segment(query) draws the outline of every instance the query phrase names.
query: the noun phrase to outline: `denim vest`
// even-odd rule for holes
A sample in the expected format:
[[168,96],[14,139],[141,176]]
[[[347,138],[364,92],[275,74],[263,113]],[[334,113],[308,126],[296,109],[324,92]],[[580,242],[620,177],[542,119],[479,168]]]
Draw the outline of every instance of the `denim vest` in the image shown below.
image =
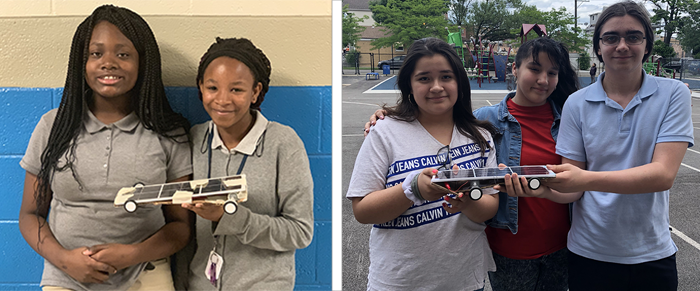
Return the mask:
[[[498,132],[494,139],[498,164],[502,163],[508,166],[520,166],[522,142],[522,134],[520,125],[516,119],[508,112],[507,101],[515,96],[515,92],[510,92],[499,104],[480,108],[474,111],[474,114],[477,119],[488,121],[495,126]],[[515,235],[518,229],[518,198],[509,196],[504,192],[499,192],[499,206],[498,211],[494,217],[486,222],[486,225],[497,228],[508,229]],[[556,142],[560,125],[561,111],[548,99],[551,106],[554,117],[554,121],[551,128],[551,133],[554,140]]]

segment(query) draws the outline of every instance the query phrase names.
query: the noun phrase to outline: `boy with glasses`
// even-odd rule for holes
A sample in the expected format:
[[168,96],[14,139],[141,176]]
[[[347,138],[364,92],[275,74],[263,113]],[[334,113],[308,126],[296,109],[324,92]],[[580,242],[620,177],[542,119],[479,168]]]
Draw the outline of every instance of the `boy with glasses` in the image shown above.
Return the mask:
[[562,165],[549,167],[557,174],[557,178],[549,181],[547,185],[562,192],[585,191],[579,200],[573,202],[572,225],[568,236],[569,260],[569,287],[571,291],[584,290],[676,290],[678,284],[675,254],[677,250],[669,230],[669,192],[687,147],[692,146],[694,142],[689,90],[677,80],[649,76],[641,67],[652,51],[653,33],[650,21],[643,8],[634,2],[619,2],[602,11],[594,32],[593,43],[598,59],[606,64],[606,72],[602,73],[595,84],[572,94],[564,106],[556,153],[562,156]]

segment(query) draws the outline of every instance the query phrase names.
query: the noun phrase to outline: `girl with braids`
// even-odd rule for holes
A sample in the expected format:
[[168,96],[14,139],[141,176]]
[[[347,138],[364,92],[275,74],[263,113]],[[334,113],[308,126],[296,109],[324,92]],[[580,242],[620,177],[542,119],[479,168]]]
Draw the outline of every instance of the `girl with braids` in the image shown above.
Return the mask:
[[147,288],[173,290],[170,268],[166,258],[184,246],[190,238],[190,215],[179,206],[144,206],[132,214],[113,206],[114,195],[120,188],[140,182],[146,184],[188,180],[191,174],[190,153],[187,135],[188,123],[182,116],[173,112],[166,99],[162,82],[159,50],[151,29],[141,17],[128,9],[105,5],[98,8],[78,26],[72,42],[66,81],[60,106],[44,115],[33,132],[26,154],[19,164],[27,171],[19,220],[21,233],[32,248],[46,260],[41,283],[44,290],[121,290]]
[[295,275],[295,250],[309,246],[313,233],[313,183],[303,142],[290,127],[267,120],[259,108],[269,88],[271,65],[265,54],[247,39],[225,39],[217,38],[201,59],[196,80],[203,106],[213,120],[194,126],[191,131],[193,142],[193,167],[195,179],[242,174],[246,174],[248,189],[248,200],[239,204],[238,211],[231,215],[225,214],[222,206],[198,203],[181,205],[197,214],[196,229],[197,248],[189,267],[189,290],[293,290]]
[[487,271],[494,271],[495,267],[484,230],[487,226],[483,223],[495,214],[498,207],[498,195],[494,189],[485,189],[482,199],[473,201],[465,195],[451,196],[430,184],[431,177],[439,166],[467,168],[497,166],[491,133],[495,129],[487,122],[479,121],[472,115],[469,80],[456,52],[448,43],[435,38],[416,40],[410,48],[397,80],[401,95],[395,107],[384,107],[388,117],[378,123],[364,141],[357,157],[347,195],[352,202],[354,216],[360,223],[374,224],[370,236],[370,261],[367,290],[483,290]]

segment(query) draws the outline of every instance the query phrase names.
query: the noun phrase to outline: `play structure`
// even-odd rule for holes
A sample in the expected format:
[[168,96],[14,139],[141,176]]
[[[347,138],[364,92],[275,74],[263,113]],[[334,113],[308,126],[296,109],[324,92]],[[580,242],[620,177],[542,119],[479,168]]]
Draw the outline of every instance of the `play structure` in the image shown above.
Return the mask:
[[[490,75],[489,60],[493,54],[493,48],[495,44],[487,40],[482,40],[480,37],[477,42],[477,40],[472,38],[466,47],[472,59],[475,64],[477,84],[478,84],[480,88],[484,78],[490,83],[491,81]],[[503,66],[504,71],[506,66]]]
[[664,68],[662,66],[661,58],[652,56],[646,61],[648,62],[643,63],[643,67],[647,74],[667,78],[671,78],[676,79],[676,70],[669,70],[672,72],[669,72]]
[[[482,79],[486,79],[491,83],[489,61],[490,58],[494,57],[494,61],[496,74],[499,79],[497,80],[505,81],[505,65],[507,62],[507,55],[503,56],[494,56],[493,49],[496,43],[491,44],[487,41],[485,41],[486,45],[479,40],[477,44],[472,38],[472,43],[465,43],[462,39],[462,31],[460,26],[457,32],[450,32],[448,27],[446,27],[448,34],[447,42],[454,47],[463,65],[466,66],[466,61],[465,50],[467,51],[475,64],[476,64],[477,72],[476,76],[471,76],[477,78],[477,82],[481,88]],[[470,49],[470,45],[473,45],[473,49]],[[470,72],[474,70],[469,67]],[[510,47],[507,52],[510,53]]]
[[[485,80],[499,82],[505,82],[508,60],[508,56],[510,55],[511,47],[508,47],[502,51],[496,51],[502,43],[479,39],[478,40],[472,39],[470,44],[471,48],[467,47],[472,59],[476,65],[475,67],[477,71],[477,82],[481,88],[481,83]],[[490,77],[491,71],[495,73],[495,78]]]
[[464,44],[462,40],[461,33],[461,27],[458,27],[458,31],[456,32],[450,32],[448,28],[446,26],[446,30],[448,31],[448,37],[447,42],[453,46],[457,52],[457,53],[459,57],[462,62],[462,65],[465,66],[464,48]]
[[[508,72],[508,68],[509,63],[508,58],[510,55],[511,47],[501,48],[502,42],[494,42],[487,40],[482,40],[480,36],[478,40],[473,38],[465,46],[458,49],[458,54],[463,53],[465,48],[475,64],[476,73],[473,77],[477,79],[477,83],[481,88],[481,83],[485,80],[497,82],[510,82],[511,76]],[[546,36],[547,34],[545,26],[538,24],[523,24],[519,35],[521,38],[521,44],[527,40],[527,34],[532,31],[536,33],[540,36]],[[461,42],[461,35],[456,33],[449,33],[448,40],[449,43],[456,43]],[[490,75],[493,70],[495,77]],[[453,34],[456,34],[453,40]]]
[[521,44],[527,41],[527,34],[532,31],[534,31],[539,37],[546,36],[547,34],[545,26],[540,24],[522,24],[522,26],[519,35],[521,38]]

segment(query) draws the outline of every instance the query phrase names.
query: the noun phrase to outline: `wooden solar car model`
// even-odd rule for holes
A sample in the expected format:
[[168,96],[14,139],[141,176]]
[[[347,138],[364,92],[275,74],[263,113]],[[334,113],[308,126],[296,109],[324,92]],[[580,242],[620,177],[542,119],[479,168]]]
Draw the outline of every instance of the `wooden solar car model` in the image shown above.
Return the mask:
[[507,174],[517,174],[518,176],[527,178],[528,187],[533,190],[537,190],[541,185],[541,180],[555,177],[555,173],[543,166],[515,166],[511,167],[478,168],[470,169],[455,169],[438,171],[432,178],[432,183],[442,189],[454,194],[464,191],[469,188],[469,197],[473,200],[477,200],[481,198],[483,193],[481,189],[492,187],[505,182],[504,177]]
[[138,183],[132,187],[125,187],[119,190],[114,202],[115,207],[123,207],[129,213],[135,212],[139,204],[170,204],[193,203],[210,203],[224,206],[224,211],[228,214],[232,214],[236,212],[238,207],[238,203],[247,201],[247,184],[245,174],[218,178],[203,179],[190,181],[159,184],[145,185]]

